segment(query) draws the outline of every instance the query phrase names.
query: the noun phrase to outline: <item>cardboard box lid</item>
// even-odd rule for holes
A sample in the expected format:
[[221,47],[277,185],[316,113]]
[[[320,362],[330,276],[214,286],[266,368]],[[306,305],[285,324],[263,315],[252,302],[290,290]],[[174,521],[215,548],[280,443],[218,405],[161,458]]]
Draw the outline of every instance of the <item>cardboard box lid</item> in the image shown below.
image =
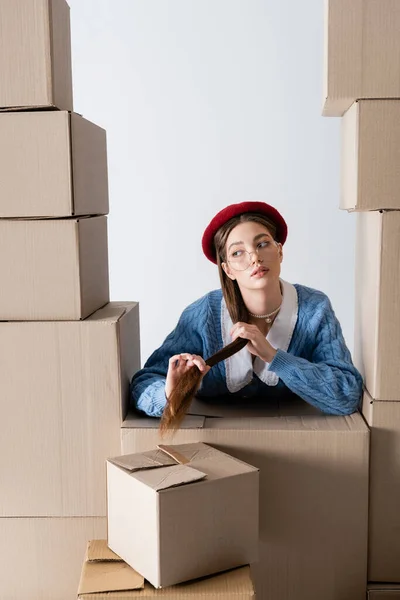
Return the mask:
[[117,555],[108,548],[106,540],[93,540],[88,543],[85,560],[82,570],[78,591],[78,598],[83,594],[100,593],[118,591],[125,591],[140,590],[144,588],[144,578],[135,571],[128,565]]
[[159,445],[157,450],[129,455],[108,459],[109,462],[124,470],[137,480],[157,491],[207,479],[217,479],[259,470],[206,444],[199,442],[190,444],[174,445]]

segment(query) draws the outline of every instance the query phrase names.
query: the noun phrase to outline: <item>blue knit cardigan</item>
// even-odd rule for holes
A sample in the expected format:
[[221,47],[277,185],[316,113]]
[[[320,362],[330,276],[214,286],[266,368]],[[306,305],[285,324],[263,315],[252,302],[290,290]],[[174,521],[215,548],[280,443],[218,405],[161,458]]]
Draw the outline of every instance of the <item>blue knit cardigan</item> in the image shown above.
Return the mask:
[[[208,398],[224,396],[266,399],[274,393],[293,393],[325,413],[340,415],[351,414],[358,409],[362,393],[363,379],[353,364],[339,324],[328,297],[322,292],[297,284],[293,285],[285,283],[282,308],[267,337],[278,352],[270,363],[265,363],[257,358],[253,365],[250,352],[245,348],[231,358],[219,363],[211,369],[203,379],[197,396]],[[183,312],[175,329],[170,333],[162,344],[149,358],[144,367],[133,376],[130,389],[133,407],[151,416],[160,417],[166,403],[165,384],[169,358],[173,355],[186,352],[200,355],[206,359],[215,353],[232,340],[227,333],[232,326],[221,288],[210,292],[187,307]]]

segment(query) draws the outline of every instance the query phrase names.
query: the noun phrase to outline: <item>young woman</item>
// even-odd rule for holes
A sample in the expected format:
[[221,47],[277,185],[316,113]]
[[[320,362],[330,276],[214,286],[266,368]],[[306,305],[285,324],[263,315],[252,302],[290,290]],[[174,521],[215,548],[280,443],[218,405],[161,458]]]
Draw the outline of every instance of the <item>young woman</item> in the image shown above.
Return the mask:
[[[204,232],[202,243],[204,253],[209,260],[218,265],[221,288],[210,292],[187,307],[183,312],[176,327],[147,361],[143,369],[135,374],[131,383],[131,396],[134,407],[150,416],[160,416],[179,377],[188,369],[200,369],[202,378],[197,397],[225,399],[251,398],[267,403],[269,398],[283,397],[294,394],[326,413],[341,415],[354,413],[359,405],[363,384],[361,376],[354,366],[339,324],[328,298],[324,293],[298,284],[293,285],[279,278],[283,256],[282,247],[287,237],[287,226],[279,212],[270,205],[260,202],[245,202],[226,207],[214,217]],[[205,365],[205,360],[238,337],[248,339],[248,344],[234,355],[211,368]]]

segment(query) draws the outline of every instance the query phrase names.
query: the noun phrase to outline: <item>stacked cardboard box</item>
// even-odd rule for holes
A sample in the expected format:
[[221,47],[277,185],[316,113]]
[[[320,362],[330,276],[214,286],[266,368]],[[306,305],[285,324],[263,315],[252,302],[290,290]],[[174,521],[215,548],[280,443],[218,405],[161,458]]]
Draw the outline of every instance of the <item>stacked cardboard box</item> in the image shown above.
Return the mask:
[[[266,406],[263,410],[243,407],[228,409],[222,406],[193,402],[189,415],[173,439],[173,445],[202,441],[260,469],[260,530],[259,561],[252,566],[257,598],[280,600],[336,600],[341,599],[364,600],[366,591],[367,547],[369,430],[360,414],[340,417],[324,415],[301,401],[291,403],[287,401]],[[159,435],[159,420],[129,414],[121,429],[122,451],[127,454],[151,450],[161,441]]]
[[120,453],[119,427],[127,411],[129,378],[139,366],[138,303],[109,303],[107,232],[108,195],[106,137],[104,130],[73,112],[69,8],[64,0],[0,0],[0,338],[0,424],[0,479],[2,493],[0,499],[0,600],[62,600],[76,596],[81,560],[88,539],[106,535],[106,457]]
[[[326,47],[324,115],[342,116],[342,183],[341,208],[357,212],[356,264],[355,361],[364,378],[363,414],[371,429],[369,536],[369,554],[368,579],[375,582],[400,582],[400,540],[398,535],[400,520],[398,508],[400,504],[400,368],[400,169],[400,4],[395,0],[328,0],[326,15]],[[378,591],[370,589],[369,598],[395,597],[393,590]]]
[[258,560],[259,520],[259,470],[209,445],[201,443],[162,445],[148,452],[129,454],[107,460],[107,494],[108,546],[156,588],[166,587],[253,563]]

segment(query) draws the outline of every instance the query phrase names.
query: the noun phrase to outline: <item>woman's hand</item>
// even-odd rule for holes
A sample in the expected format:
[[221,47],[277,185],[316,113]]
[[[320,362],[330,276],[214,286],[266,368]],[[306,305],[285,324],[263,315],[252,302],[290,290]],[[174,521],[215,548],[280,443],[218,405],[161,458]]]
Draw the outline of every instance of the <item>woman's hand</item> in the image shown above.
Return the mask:
[[233,341],[239,337],[249,340],[248,344],[246,346],[250,353],[258,357],[265,362],[270,363],[274,357],[277,351],[274,349],[260,330],[256,325],[241,322],[237,322],[232,328],[230,332]]
[[165,392],[167,399],[169,398],[171,393],[181,376],[191,368],[198,368],[201,373],[201,379],[207,374],[211,367],[207,365],[201,356],[187,353],[183,353],[172,356],[169,360],[169,365],[166,379]]

